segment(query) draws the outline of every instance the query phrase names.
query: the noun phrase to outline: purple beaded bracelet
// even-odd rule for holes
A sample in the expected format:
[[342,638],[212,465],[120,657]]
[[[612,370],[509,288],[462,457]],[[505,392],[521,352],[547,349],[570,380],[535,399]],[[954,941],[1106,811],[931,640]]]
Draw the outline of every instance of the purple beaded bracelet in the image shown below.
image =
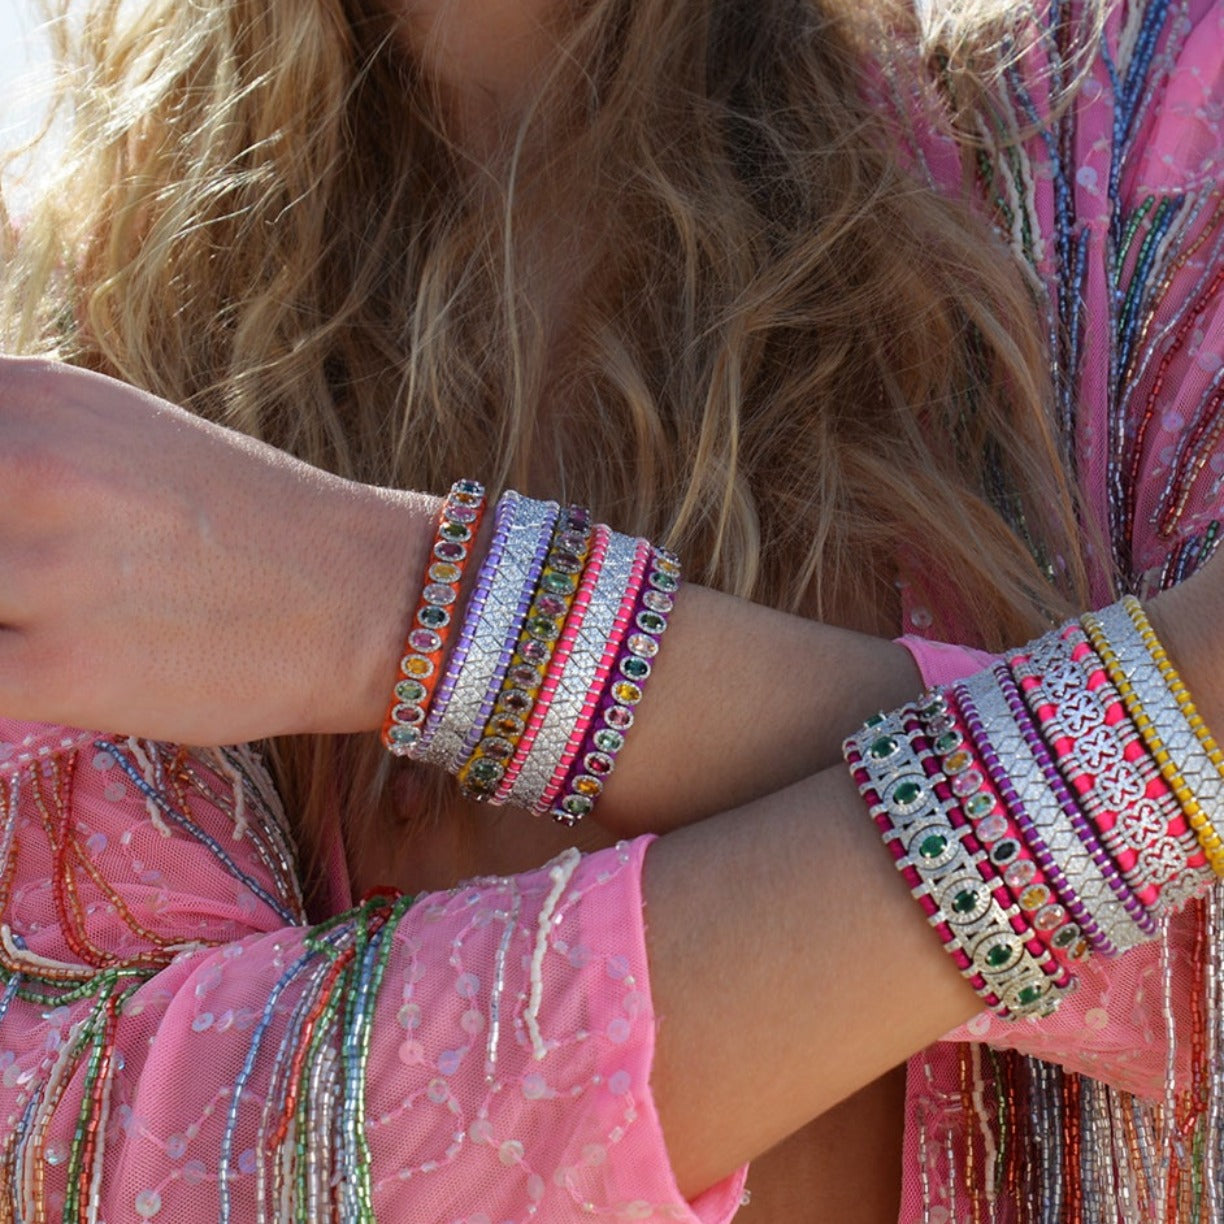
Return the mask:
[[976,754],[1034,859],[1065,909],[1094,950],[1108,956],[1116,954],[1116,949],[1073,889],[1028,812],[993,746],[970,691],[964,685],[956,685],[952,688]]
[[496,508],[492,539],[478,574],[457,640],[450,657],[446,671],[440,683],[414,755],[446,768],[450,759],[434,760],[430,749],[439,728],[443,722],[457,682],[465,663],[496,572],[504,554],[516,504],[519,499],[518,494],[508,490],[500,499]]
[[523,574],[517,597],[515,613],[499,651],[495,668],[491,674],[477,714],[467,730],[461,747],[450,763],[451,773],[460,774],[479,746],[514,655],[522,628],[527,619],[548,552],[558,514],[556,504],[551,502],[552,512],[540,525],[530,561]]
[[1047,783],[1082,843],[1130,917],[1145,935],[1153,938],[1157,932],[1155,920],[1129,886],[1068,788],[1016,682],[1009,665],[1001,663],[994,668],[997,681],[1019,730],[1042,771]]

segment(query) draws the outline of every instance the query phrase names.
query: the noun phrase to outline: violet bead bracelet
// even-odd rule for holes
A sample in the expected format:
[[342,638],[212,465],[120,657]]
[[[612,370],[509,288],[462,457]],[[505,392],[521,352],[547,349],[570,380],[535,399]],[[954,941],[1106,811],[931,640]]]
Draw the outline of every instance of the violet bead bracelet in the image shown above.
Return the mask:
[[433,764],[445,767],[450,759],[443,752],[433,752],[434,740],[446,717],[456,684],[464,668],[476,627],[480,620],[492,581],[505,549],[518,495],[511,492],[503,495],[496,506],[492,538],[478,574],[457,641],[452,651],[414,755]]
[[[1039,831],[1026,801],[1032,794],[1032,786],[1023,800],[1015,776],[1018,770],[1004,768],[970,686],[963,683],[955,686],[953,691],[964,717],[969,736],[1003,806],[1010,816],[1068,917],[1062,938],[1069,948],[1075,932],[1081,933],[1090,948],[1106,955],[1113,955],[1117,949],[1105,935],[1093,914],[1077,891],[1059,859],[1055,857],[1047,837],[1051,830]],[[1086,849],[1079,844],[1054,796],[1037,778],[1038,768],[1030,753],[1028,757],[1030,780],[1038,784],[1039,810],[1050,819],[1053,834],[1063,830],[1059,844],[1065,861],[1078,856],[1091,870],[1095,867]],[[1104,878],[1096,873],[1096,887],[1113,900]],[[1001,710],[1006,718],[1006,706],[996,688],[998,700],[993,707],[996,714]],[[1017,734],[1012,741],[1019,751],[1029,751]]]

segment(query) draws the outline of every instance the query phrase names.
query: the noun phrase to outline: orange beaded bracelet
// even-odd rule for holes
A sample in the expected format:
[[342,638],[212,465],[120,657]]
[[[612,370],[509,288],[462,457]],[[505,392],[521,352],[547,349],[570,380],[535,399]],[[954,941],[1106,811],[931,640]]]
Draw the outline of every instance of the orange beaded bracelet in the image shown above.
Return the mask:
[[399,672],[382,726],[381,739],[384,746],[396,756],[412,755],[421,738],[421,731],[440,679],[442,658],[452,630],[454,612],[464,571],[486,507],[485,488],[474,480],[459,480],[452,487],[440,511],[438,528],[426,567],[422,593],[409,627]]

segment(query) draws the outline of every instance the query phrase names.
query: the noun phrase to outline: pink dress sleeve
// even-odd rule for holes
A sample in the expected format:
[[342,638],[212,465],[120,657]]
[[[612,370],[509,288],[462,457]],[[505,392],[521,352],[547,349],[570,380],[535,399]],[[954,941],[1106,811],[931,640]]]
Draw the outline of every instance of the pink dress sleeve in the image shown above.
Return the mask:
[[308,926],[287,835],[270,783],[248,751],[189,753],[143,742],[112,742],[72,731],[0,723],[4,890],[0,905],[0,1218],[139,1221],[380,1220],[478,1224],[592,1219],[719,1222],[730,1219],[741,1201],[742,1173],[689,1204],[675,1186],[649,1088],[655,1025],[645,951],[640,871],[649,838],[584,858],[573,852],[524,877],[478,881],[448,893],[418,897],[376,896]]
[[[1224,212],[1220,191],[1224,162],[1224,7],[1218,0],[1180,3],[1109,4],[1105,34],[1073,107],[1059,124],[1024,141],[1000,168],[1003,231],[1044,284],[1059,328],[1063,420],[1090,513],[1102,529],[1112,555],[1096,558],[1098,574],[1115,573],[1122,588],[1148,595],[1190,573],[1215,549],[1224,516]],[[1188,1082],[1191,1042],[1176,1037],[1194,1030],[1195,993],[1201,988],[1202,926],[1191,916],[1173,921],[1167,940],[1114,961],[1091,960],[1076,992],[1053,1019],[1013,1025],[985,1015],[950,1036],[1021,1050],[1154,1099],[1163,1096],[1170,1066],[1181,1084]],[[1076,5],[1038,6],[1035,50],[1005,82],[1017,129],[1046,115],[1058,20],[1072,21]],[[943,683],[980,665],[977,659],[915,638],[907,639],[928,682]],[[948,141],[931,132],[919,158],[933,182],[948,189],[959,182],[959,161]],[[918,636],[939,629],[931,612],[905,604],[905,628]],[[1098,603],[1113,596],[1102,576]]]

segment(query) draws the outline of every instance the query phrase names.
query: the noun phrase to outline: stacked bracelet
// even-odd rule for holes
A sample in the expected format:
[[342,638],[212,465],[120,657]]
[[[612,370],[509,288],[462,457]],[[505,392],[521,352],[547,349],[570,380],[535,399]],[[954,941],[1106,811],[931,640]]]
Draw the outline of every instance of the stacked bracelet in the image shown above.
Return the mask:
[[[1025,926],[1064,972],[1088,952],[1088,943],[1073,913],[1078,904],[1035,830],[1025,823],[1025,814],[983,730],[977,713],[967,695],[955,688],[943,696],[954,725],[932,742],[940,763],[978,838],[1001,877],[1003,885],[1023,916]],[[1003,793],[1011,795],[1011,802],[1004,802]]]
[[[416,644],[432,650],[414,669],[430,675],[429,691],[404,682],[418,678],[404,666],[391,704],[405,730],[383,738],[389,748],[450,769],[468,796],[493,803],[513,803],[570,824],[587,814],[603,790],[643,694],[681,580],[675,556],[591,522],[589,512],[574,506],[559,515],[556,505],[507,493],[498,505],[493,533],[450,658],[442,670],[446,639],[437,628]],[[426,620],[448,629],[462,571],[453,567],[429,573],[422,601]],[[446,544],[466,550],[479,518],[468,532],[466,507]],[[455,487],[467,498],[473,493],[466,483]]]
[[616,759],[636,718],[636,708],[643,697],[674,603],[673,592],[677,589],[679,566],[675,556],[660,549],[650,549],[645,559],[645,584],[640,586],[626,626],[625,635],[596,702],[589,724],[557,796],[548,810],[561,823],[571,824],[588,814],[615,767]]
[[[1224,875],[1224,845],[1207,812],[1220,810],[1224,800],[1224,776],[1219,768],[1220,753],[1189,698],[1181,679],[1169,664],[1163,672],[1148,650],[1148,642],[1156,640],[1151,632],[1145,637],[1136,623],[1135,612],[1147,625],[1137,601],[1131,600],[1080,618],[1097,652],[1106,665],[1134,723],[1171,790],[1177,798],[1216,874]],[[1118,656],[1121,651],[1130,661],[1125,669]]]
[[508,802],[539,814],[549,811],[546,798],[563,781],[568,764],[570,740],[590,721],[589,695],[597,680],[608,642],[620,631],[617,619],[624,593],[633,579],[638,541],[617,533],[610,533],[604,561],[591,589],[590,600],[573,641],[565,669],[559,674],[551,702],[543,717],[536,740],[511,791]]
[[529,719],[544,686],[553,654],[577,594],[578,585],[589,551],[591,518],[583,508],[571,507],[558,517],[552,540],[519,631],[517,644],[481,739],[466,763],[456,774],[462,790],[471,798],[486,800],[494,797],[525,735]]
[[[1224,864],[1224,846],[1209,817],[1224,795],[1224,761],[1136,602],[1130,601],[1061,627],[990,669],[888,717],[872,720],[844,749],[861,793],[909,885],[964,975],[987,1003],[1006,1016],[1032,1015],[1055,1005],[1089,951],[1110,955],[1155,935],[1160,918],[1203,890]],[[993,904],[985,903],[980,887],[990,888]]]
[[957,804],[937,794],[941,775],[930,772],[929,749],[911,721],[924,707],[905,706],[899,715],[872,725],[847,743],[847,757],[868,807],[912,892],[968,981],[987,1004],[1014,1016],[1046,1013],[1059,989],[1027,948],[1025,939],[1013,929],[1014,909],[1004,908],[989,885],[988,857],[968,834],[968,825],[957,820]]
[[426,760],[454,773],[463,767],[476,746],[509,663],[514,644],[538,577],[557,512],[556,504],[514,496],[502,502],[510,507],[504,522],[504,535],[486,555],[461,637],[462,657],[457,650],[448,670],[455,677],[445,705],[436,709],[437,724],[423,754]]
[[443,504],[426,571],[423,590],[411,622],[397,680],[380,735],[384,746],[395,755],[410,755],[419,745],[428,710],[441,676],[441,661],[451,630],[454,607],[473,541],[478,531],[485,508],[485,489],[477,481],[461,480],[454,484]]

